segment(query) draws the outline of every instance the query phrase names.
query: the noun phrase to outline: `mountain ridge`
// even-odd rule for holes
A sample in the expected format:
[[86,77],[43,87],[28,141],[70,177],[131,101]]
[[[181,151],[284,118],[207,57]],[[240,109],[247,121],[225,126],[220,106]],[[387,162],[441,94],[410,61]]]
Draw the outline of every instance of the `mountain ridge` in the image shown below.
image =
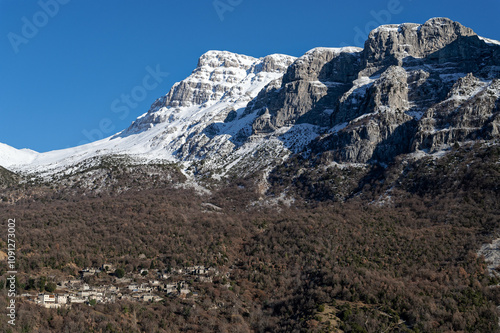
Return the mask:
[[196,68],[189,77],[173,85],[169,92],[155,101],[148,112],[138,118],[126,129],[111,137],[79,147],[39,154],[16,154],[14,150],[0,149],[0,165],[17,172],[36,173],[46,176],[70,171],[73,166],[95,156],[124,155],[132,157],[138,164],[161,160],[180,163],[186,173],[209,175],[216,179],[232,174],[243,174],[267,170],[281,163],[293,154],[320,155],[325,159],[339,163],[388,163],[398,155],[422,151],[431,153],[468,140],[494,140],[498,138],[499,114],[500,42],[477,36],[472,29],[446,18],[433,18],[422,24],[409,23],[384,25],[371,31],[363,49],[354,47],[334,48],[315,47],[299,58],[278,54],[255,58],[226,51],[208,51],[200,57]]

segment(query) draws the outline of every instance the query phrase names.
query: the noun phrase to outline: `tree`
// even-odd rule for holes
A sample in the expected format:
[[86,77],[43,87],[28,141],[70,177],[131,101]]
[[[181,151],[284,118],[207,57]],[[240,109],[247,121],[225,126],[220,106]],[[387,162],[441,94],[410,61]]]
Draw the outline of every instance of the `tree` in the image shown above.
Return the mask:
[[55,283],[54,282],[50,282],[45,286],[45,290],[51,293],[55,291],[57,287]]
[[45,276],[41,276],[39,280],[38,285],[40,292],[43,292],[45,289],[46,284],[46,280],[47,280]]
[[29,277],[28,282],[26,286],[26,289],[29,290],[36,289],[36,282],[34,278],[30,278]]
[[114,275],[118,278],[123,278],[125,274],[125,271],[121,268],[117,268],[115,271]]

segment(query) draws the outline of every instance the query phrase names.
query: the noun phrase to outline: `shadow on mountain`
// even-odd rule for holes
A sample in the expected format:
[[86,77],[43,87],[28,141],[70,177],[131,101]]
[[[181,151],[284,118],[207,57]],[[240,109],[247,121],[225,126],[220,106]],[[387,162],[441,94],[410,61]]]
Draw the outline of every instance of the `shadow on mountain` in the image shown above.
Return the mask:
[[[465,73],[472,73],[478,77],[488,77],[490,70],[495,70],[495,67],[491,68],[491,66],[500,66],[500,45],[489,44],[482,40],[477,36],[461,36],[441,49],[430,54],[423,58],[417,58],[410,56],[404,58],[402,66],[406,68],[423,66],[436,72]],[[500,72],[500,68],[496,68],[497,76]],[[434,67],[431,68],[426,67],[430,65]],[[450,63],[455,66],[450,67]],[[481,62],[477,61],[481,58]]]
[[377,144],[368,163],[375,163],[379,162],[384,163],[389,163],[393,161],[396,156],[409,153],[417,130],[417,121],[413,119],[399,125],[387,138],[386,138]]
[[[410,87],[408,98],[413,104],[411,109],[404,112],[410,115],[413,113],[421,115],[430,107],[439,101],[445,99],[456,81],[456,77],[446,80],[446,75],[456,75],[456,73],[468,73],[472,72],[475,76],[487,78],[491,74],[490,69],[495,70],[500,62],[500,58],[494,56],[500,52],[500,46],[492,48],[476,36],[462,37],[424,58],[407,57],[403,59],[403,65],[406,69],[413,68],[417,70],[420,67],[429,73],[425,79]],[[381,135],[384,131],[391,131],[387,138],[378,143],[371,142],[367,144],[377,144],[367,163],[389,163],[399,154],[409,153],[416,133],[417,121],[414,117],[414,120],[400,122],[405,119],[399,119],[400,125],[393,130],[386,121],[369,116],[358,123],[350,125],[339,132],[327,136],[319,142],[313,143],[316,147],[315,152],[330,151],[327,155],[334,161],[340,162],[352,160],[358,156],[346,156],[354,151],[346,152],[345,148],[353,143],[354,139],[369,138],[361,126],[368,126],[368,122],[371,118],[380,128]],[[376,107],[373,103],[371,90],[367,90],[363,101],[359,101],[357,110],[349,102],[351,98],[357,98],[355,90],[342,104],[338,102],[332,115],[332,125],[351,121],[364,114],[369,114],[375,111]],[[393,61],[389,60],[373,75],[381,74],[393,65]],[[366,156],[366,148],[358,147],[362,153]],[[476,62],[478,58],[486,60],[480,63]]]
[[[296,151],[307,140],[311,141],[315,129],[309,128],[308,125],[321,127],[323,132],[328,128],[341,124],[348,123],[363,115],[373,113],[378,106],[373,100],[371,82],[355,89],[345,101],[340,102],[340,98],[353,87],[353,82],[365,67],[362,54],[354,53],[341,53],[322,66],[317,76],[318,81],[326,87],[326,91],[306,79],[295,79],[295,75],[290,68],[283,77],[281,88],[265,88],[245,108],[230,111],[222,121],[212,123],[198,131],[192,129],[199,124],[190,124],[186,132],[193,131],[183,139],[185,143],[173,154],[186,156],[191,152],[206,153],[216,145],[214,141],[223,136],[237,148],[244,144],[252,134],[270,135],[283,142],[284,147]],[[436,102],[445,98],[456,80],[452,79],[445,80],[440,76],[471,72],[480,77],[487,77],[490,69],[500,66],[500,47],[487,44],[476,36],[460,37],[445,47],[422,58],[409,56],[400,61],[392,55],[387,55],[371,78],[375,78],[386,71],[391,66],[401,64],[406,69],[417,69],[421,67],[427,74],[424,84],[411,88],[408,99],[415,105],[405,113],[412,115],[414,111],[422,113]],[[416,120],[403,122],[399,118],[400,124],[394,129],[389,129],[389,125],[383,124],[389,133],[385,139],[375,145],[371,156],[363,161],[387,163],[400,154],[409,152],[416,129]],[[320,142],[313,143],[317,151],[333,150],[331,155],[334,161],[342,162],[346,160],[345,146],[353,139],[356,129],[354,125],[327,136]],[[114,136],[122,138],[149,130],[154,125],[167,121],[170,114],[160,119],[148,114],[146,117],[136,120],[129,128]],[[269,111],[269,120],[264,119],[261,128],[255,124],[265,112],[266,107]],[[293,126],[285,134],[273,135],[275,130],[282,126]],[[378,120],[370,116],[358,124],[362,126],[371,119]],[[322,91],[322,97],[314,93]],[[485,59],[481,64],[476,59]]]
[[[183,139],[186,142],[172,154],[182,159],[182,158],[192,154],[198,158],[202,158],[213,149],[214,141],[223,136],[237,148],[242,145],[245,141],[252,133],[252,123],[255,118],[255,114],[250,114],[244,115],[245,107],[240,109],[231,111],[227,114],[222,122],[212,122],[207,126],[198,130],[193,131]],[[186,129],[189,130],[200,123],[196,123],[191,125]]]

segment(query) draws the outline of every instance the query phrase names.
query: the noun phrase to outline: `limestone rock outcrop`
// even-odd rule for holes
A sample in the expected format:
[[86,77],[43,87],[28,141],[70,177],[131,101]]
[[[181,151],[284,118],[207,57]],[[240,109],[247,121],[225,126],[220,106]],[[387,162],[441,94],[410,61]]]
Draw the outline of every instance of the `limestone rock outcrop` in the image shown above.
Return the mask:
[[248,106],[246,112],[260,111],[261,115],[253,124],[253,134],[260,135],[303,123],[321,126],[324,134],[312,143],[311,153],[320,154],[337,162],[388,162],[400,154],[423,150],[432,152],[455,143],[469,140],[498,138],[500,59],[500,43],[477,36],[473,30],[446,18],[433,18],[423,24],[410,23],[381,26],[370,33],[363,49],[346,48],[340,49],[314,49],[298,59],[289,67],[280,84],[275,82],[264,89]]

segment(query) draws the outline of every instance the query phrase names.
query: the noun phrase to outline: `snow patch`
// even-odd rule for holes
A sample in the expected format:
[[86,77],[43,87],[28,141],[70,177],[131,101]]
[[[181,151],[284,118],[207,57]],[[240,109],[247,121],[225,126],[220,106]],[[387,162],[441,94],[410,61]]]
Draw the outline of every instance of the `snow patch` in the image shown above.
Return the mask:
[[21,165],[30,163],[36,158],[39,153],[35,151],[28,149],[17,149],[2,143],[0,143],[0,166],[8,169],[16,165]]
[[495,276],[500,277],[500,274],[495,270],[500,264],[500,238],[494,240],[489,244],[484,244],[478,252],[478,256],[484,256],[488,271],[491,276]]
[[500,45],[500,41],[495,40],[479,36],[478,36],[480,40],[481,40],[488,44],[499,45]]

